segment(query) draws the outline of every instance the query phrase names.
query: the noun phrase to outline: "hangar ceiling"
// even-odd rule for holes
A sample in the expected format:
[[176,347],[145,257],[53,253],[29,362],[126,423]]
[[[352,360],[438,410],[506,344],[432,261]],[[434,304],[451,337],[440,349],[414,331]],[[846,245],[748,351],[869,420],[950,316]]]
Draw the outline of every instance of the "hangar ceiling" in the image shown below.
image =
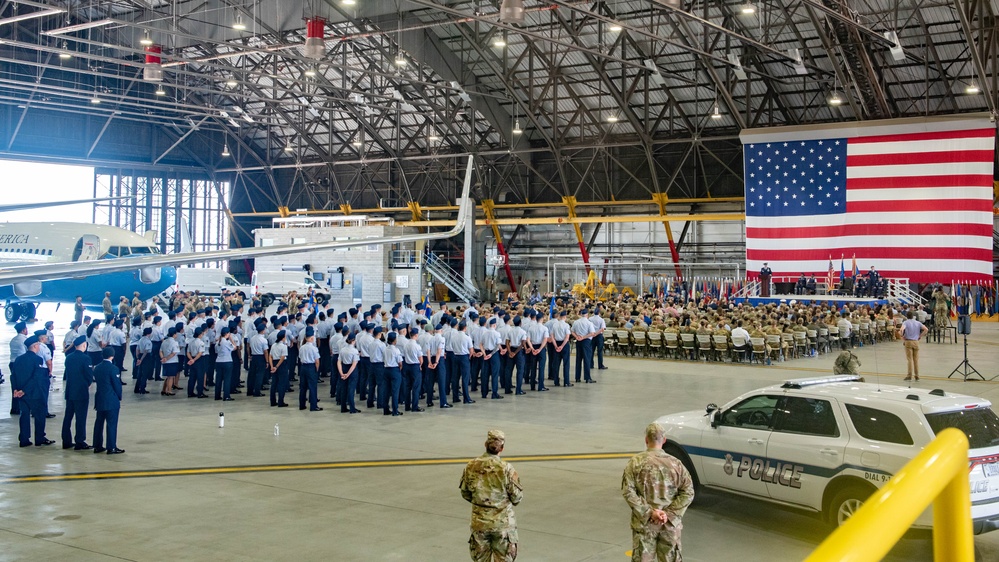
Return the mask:
[[[464,155],[478,154],[479,196],[503,202],[546,202],[573,195],[583,202],[637,199],[663,192],[674,198],[741,195],[740,130],[746,128],[996,110],[999,0],[794,0],[757,2],[662,0],[593,2],[524,0],[524,24],[500,22],[498,3],[490,1],[243,0],[25,0],[0,2],[0,150],[7,158],[41,153],[22,146],[36,122],[53,127],[84,117],[77,158],[136,168],[186,164],[234,177],[234,210],[273,210],[278,206],[325,208],[454,200]],[[305,56],[306,19],[322,17],[323,53],[318,59]],[[146,81],[145,40],[161,48],[162,82]],[[152,138],[134,141],[137,127],[147,127]]]

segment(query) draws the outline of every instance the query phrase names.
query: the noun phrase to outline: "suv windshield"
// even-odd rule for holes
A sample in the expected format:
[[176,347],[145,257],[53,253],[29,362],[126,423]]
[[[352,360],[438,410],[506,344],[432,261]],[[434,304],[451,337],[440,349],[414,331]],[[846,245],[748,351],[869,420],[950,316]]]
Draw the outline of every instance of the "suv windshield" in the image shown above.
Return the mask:
[[999,416],[989,408],[978,408],[974,409],[938,413],[925,415],[935,434],[949,427],[954,427],[962,431],[967,435],[971,449],[985,448],[999,445]]

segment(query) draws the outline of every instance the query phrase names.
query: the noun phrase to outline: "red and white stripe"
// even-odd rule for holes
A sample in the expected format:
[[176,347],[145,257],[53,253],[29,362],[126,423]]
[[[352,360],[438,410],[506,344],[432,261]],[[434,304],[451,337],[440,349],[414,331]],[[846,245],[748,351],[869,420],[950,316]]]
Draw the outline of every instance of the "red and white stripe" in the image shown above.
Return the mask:
[[754,273],[767,261],[776,276],[805,274],[826,275],[829,256],[855,255],[862,273],[873,266],[884,276],[907,278],[914,282],[948,282],[954,278],[978,282],[992,279],[993,179],[996,128],[980,125],[956,130],[931,131],[854,137],[847,140],[847,212],[829,215],[786,217],[746,217],[747,270]]

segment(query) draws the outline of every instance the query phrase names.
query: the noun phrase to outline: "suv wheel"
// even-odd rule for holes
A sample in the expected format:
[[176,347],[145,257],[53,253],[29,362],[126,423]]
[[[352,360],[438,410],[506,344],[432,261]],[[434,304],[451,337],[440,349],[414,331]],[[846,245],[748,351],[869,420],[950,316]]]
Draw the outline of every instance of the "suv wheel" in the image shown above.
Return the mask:
[[842,526],[850,517],[856,513],[874,491],[857,486],[849,486],[837,492],[828,506],[826,516],[827,520],[832,526],[837,527]]
[[676,444],[671,442],[668,442],[663,445],[663,450],[668,454],[680,460],[683,465],[690,474],[695,490],[699,489],[700,486],[698,477],[688,455]]

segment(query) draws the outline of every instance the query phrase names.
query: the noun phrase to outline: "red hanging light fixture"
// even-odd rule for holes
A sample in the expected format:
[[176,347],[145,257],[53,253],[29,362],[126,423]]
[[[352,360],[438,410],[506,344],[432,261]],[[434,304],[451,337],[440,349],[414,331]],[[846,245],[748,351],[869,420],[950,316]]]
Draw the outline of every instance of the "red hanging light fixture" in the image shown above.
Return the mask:
[[326,53],[325,48],[325,40],[324,36],[326,19],[321,17],[314,17],[306,19],[306,26],[307,36],[303,50],[303,56],[317,60],[324,57]]

